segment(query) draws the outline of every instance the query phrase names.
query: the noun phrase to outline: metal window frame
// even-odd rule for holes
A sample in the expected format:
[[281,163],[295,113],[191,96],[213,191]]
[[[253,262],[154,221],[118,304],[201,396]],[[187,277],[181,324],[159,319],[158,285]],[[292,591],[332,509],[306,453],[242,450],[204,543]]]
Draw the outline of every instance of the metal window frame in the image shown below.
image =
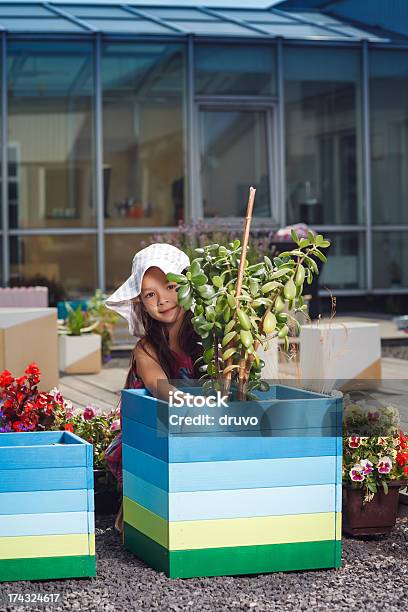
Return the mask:
[[373,290],[373,285],[372,239],[372,205],[371,182],[371,149],[370,126],[369,80],[369,67],[368,46],[366,41],[362,42],[361,73],[362,106],[361,110],[362,116],[362,133],[363,177],[363,208],[365,216],[366,266],[366,287],[369,294]]
[[[98,285],[105,288],[105,253],[104,240],[106,235],[119,234],[139,234],[151,232],[174,232],[176,227],[105,227],[103,205],[103,145],[101,63],[102,59],[101,34],[85,29],[81,34],[19,34],[0,31],[2,73],[1,98],[2,200],[2,260],[3,284],[7,285],[10,275],[9,237],[39,235],[97,235],[97,257]],[[7,137],[8,116],[7,61],[8,41],[23,40],[28,42],[40,39],[60,42],[94,40],[94,52],[95,80],[94,84],[95,162],[97,226],[89,228],[47,228],[9,229]],[[277,96],[273,100],[276,105],[274,115],[278,124],[276,133],[278,137],[276,160],[278,164],[277,172],[278,182],[277,198],[280,203],[280,222],[283,226],[286,221],[285,174],[284,74],[283,65],[283,38],[261,37],[256,38],[183,35],[173,35],[104,35],[102,40],[114,42],[186,42],[186,74],[185,101],[186,149],[185,153],[186,181],[185,210],[189,219],[197,219],[197,188],[196,184],[197,171],[195,167],[198,143],[194,118],[195,103],[194,98],[194,50],[197,43],[236,45],[244,42],[248,45],[268,44],[277,47]],[[335,225],[315,226],[320,231],[334,231],[338,233],[364,232],[366,243],[365,249],[366,263],[366,289],[335,290],[336,295],[379,295],[408,294],[408,288],[374,288],[372,276],[372,240],[374,232],[408,232],[408,225],[372,225],[371,172],[370,164],[369,75],[370,51],[380,49],[408,51],[408,44],[352,40],[348,41],[285,39],[285,46],[297,45],[327,48],[334,47],[360,48],[362,55],[362,67],[361,76],[362,98],[361,105],[363,114],[362,135],[364,207],[366,215],[365,224],[339,226]],[[268,222],[268,218],[261,218],[259,223]],[[262,99],[255,97],[254,101],[259,103]],[[323,289],[319,295],[326,295]]]
[[200,95],[194,97],[194,115],[193,119],[195,136],[193,152],[195,175],[194,182],[196,195],[194,209],[197,214],[196,219],[201,220],[210,225],[228,222],[232,225],[242,224],[242,218],[220,217],[204,217],[202,203],[202,186],[200,178],[200,153],[199,120],[200,107],[204,106],[216,110],[225,110],[260,111],[266,113],[266,147],[269,191],[270,197],[270,216],[253,219],[254,226],[268,224],[274,226],[279,222],[279,209],[278,204],[279,190],[277,186],[278,180],[278,167],[277,163],[278,151],[277,132],[276,127],[278,111],[277,97],[240,96],[204,96]]
[[95,95],[94,104],[95,156],[94,154],[95,162],[94,172],[95,182],[96,213],[97,233],[97,277],[98,287],[103,291],[105,291],[106,276],[105,271],[105,253],[104,230],[104,187],[103,164],[104,160],[103,149],[103,119],[102,115],[103,111],[101,66],[102,58],[102,52],[101,35],[97,34],[95,38],[94,47],[94,89]]

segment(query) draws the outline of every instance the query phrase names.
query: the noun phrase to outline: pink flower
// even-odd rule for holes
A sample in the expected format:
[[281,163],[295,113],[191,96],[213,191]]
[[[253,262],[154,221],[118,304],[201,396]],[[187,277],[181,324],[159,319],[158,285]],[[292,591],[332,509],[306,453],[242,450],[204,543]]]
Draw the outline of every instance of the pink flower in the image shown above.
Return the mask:
[[348,438],[348,444],[350,448],[358,448],[360,445],[361,444],[360,437],[357,436],[353,436]]
[[392,466],[392,460],[390,457],[386,456],[385,457],[381,457],[378,462],[378,472],[382,474],[387,474],[391,472]]
[[98,410],[94,407],[91,405],[87,405],[83,413],[83,419],[86,420],[90,420],[97,416],[98,412]]
[[362,466],[363,470],[363,474],[366,475],[370,474],[374,470],[373,465],[368,459],[364,459],[360,461],[360,465]]
[[120,419],[115,419],[112,423],[111,425],[111,429],[112,431],[116,431],[120,429]]
[[353,466],[353,467],[349,472],[351,480],[357,482],[363,481],[365,478],[365,476],[363,472],[363,468],[361,465],[357,464]]

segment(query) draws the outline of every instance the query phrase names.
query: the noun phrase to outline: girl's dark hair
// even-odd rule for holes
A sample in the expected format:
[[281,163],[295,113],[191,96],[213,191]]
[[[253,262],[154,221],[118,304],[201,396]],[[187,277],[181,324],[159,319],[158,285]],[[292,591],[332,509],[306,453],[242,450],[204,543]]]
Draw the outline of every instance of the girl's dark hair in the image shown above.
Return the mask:
[[[158,321],[154,319],[141,307],[138,316],[141,316],[141,320],[145,331],[145,335],[140,341],[140,346],[147,354],[158,362],[169,379],[174,378],[174,372],[171,365],[174,364],[174,358],[169,346],[169,336],[166,327]],[[194,329],[191,321],[193,314],[189,309],[185,314],[179,330],[178,339],[178,343],[184,353],[191,356],[193,363],[202,355],[202,347],[198,344],[200,338]],[[133,350],[132,352],[129,371],[126,380],[124,388],[131,388],[133,381],[137,375],[136,362]],[[199,378],[201,374],[198,371],[199,364],[194,366],[194,378]],[[149,347],[153,348],[157,356],[151,354]],[[135,315],[135,305],[133,302],[132,306]]]

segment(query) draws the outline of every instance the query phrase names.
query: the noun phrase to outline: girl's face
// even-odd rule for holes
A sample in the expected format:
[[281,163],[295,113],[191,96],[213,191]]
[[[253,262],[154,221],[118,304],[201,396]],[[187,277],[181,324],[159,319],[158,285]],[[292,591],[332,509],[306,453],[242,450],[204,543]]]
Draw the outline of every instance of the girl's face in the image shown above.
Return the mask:
[[142,303],[147,313],[154,319],[167,324],[176,322],[182,314],[183,309],[177,304],[177,284],[168,281],[162,270],[156,267],[151,267],[145,273],[142,280],[142,285],[140,297]]

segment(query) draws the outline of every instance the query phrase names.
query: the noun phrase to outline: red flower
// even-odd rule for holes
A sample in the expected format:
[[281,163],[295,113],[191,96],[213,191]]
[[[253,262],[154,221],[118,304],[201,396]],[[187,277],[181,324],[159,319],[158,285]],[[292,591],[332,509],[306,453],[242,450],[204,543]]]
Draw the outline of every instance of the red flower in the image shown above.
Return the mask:
[[20,377],[15,379],[15,383],[16,382],[18,386],[24,386],[27,380],[27,376],[24,375]]
[[68,431],[72,432],[72,433],[74,432],[74,428],[72,424],[70,423],[69,423],[65,425],[65,430]]
[[28,375],[39,375],[40,373],[40,371],[38,365],[34,362],[32,362],[27,368],[24,372]]
[[12,424],[12,428],[16,431],[21,431],[23,428],[24,427],[22,422],[20,421],[16,421]]
[[408,436],[405,436],[403,431],[401,431],[400,430],[399,435],[400,448],[403,449],[407,448],[408,438]]
[[397,459],[398,464],[402,467],[406,465],[408,466],[408,452],[404,453],[401,453],[397,454],[396,461]]
[[4,370],[0,376],[0,387],[6,388],[7,387],[11,385],[14,381],[14,379],[11,374],[8,370]]
[[40,393],[36,401],[36,406],[40,408],[44,408],[48,403],[48,399],[46,394],[42,393]]

